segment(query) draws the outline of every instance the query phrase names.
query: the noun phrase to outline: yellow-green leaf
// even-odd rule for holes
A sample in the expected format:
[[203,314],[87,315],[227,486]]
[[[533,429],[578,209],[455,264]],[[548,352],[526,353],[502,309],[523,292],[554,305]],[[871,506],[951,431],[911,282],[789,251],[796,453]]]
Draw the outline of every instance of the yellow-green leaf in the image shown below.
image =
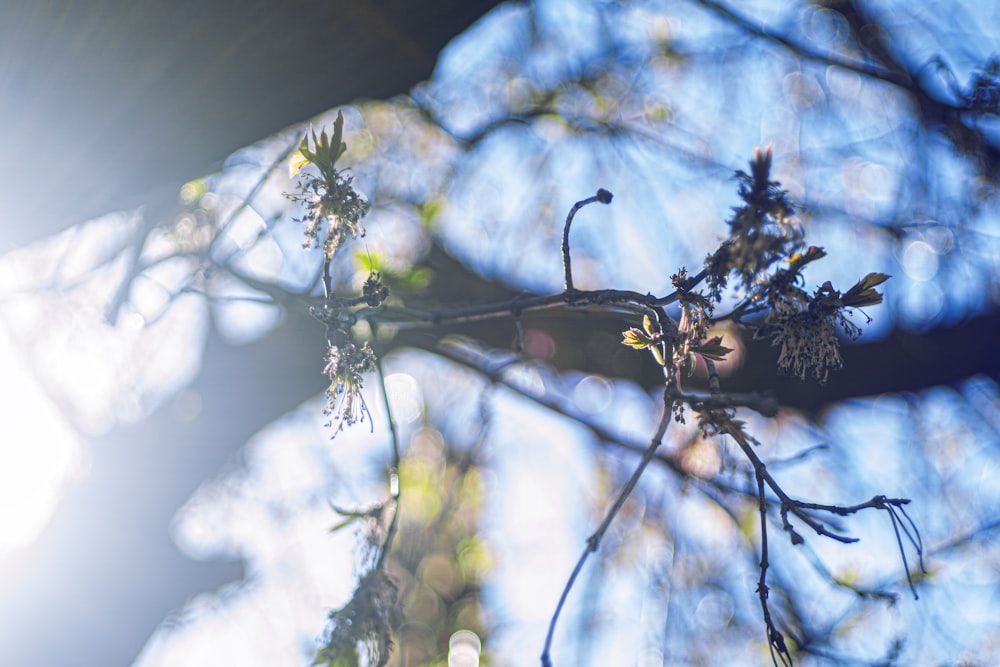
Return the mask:
[[651,319],[648,314],[643,316],[643,327],[646,333],[651,337],[655,337],[658,333],[658,329],[653,323]]
[[300,149],[289,158],[289,176],[292,177],[296,176],[303,168],[311,162],[307,150]]
[[652,341],[642,330],[635,328],[631,328],[623,333],[623,339],[622,344],[630,346],[636,349],[644,349],[650,345]]
[[649,347],[653,354],[657,362],[661,366],[665,366],[666,364],[663,354],[659,345],[654,344]]

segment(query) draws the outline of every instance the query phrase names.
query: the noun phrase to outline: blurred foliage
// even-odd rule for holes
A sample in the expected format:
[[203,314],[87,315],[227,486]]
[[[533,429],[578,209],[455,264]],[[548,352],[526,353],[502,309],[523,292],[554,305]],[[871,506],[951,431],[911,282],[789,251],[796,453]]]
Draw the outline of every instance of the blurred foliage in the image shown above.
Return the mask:
[[460,450],[447,446],[441,434],[428,425],[413,434],[400,470],[401,514],[399,531],[388,564],[388,571],[400,583],[404,624],[398,629],[401,649],[394,664],[447,666],[449,636],[457,629],[471,630],[481,637],[487,637],[489,628],[480,609],[481,583],[491,572],[491,549],[479,533],[485,492],[479,470],[476,449]]

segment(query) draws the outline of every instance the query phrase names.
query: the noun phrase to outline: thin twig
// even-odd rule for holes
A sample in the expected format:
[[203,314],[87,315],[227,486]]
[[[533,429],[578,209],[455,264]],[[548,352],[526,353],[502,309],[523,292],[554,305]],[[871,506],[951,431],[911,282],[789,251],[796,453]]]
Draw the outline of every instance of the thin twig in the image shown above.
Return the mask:
[[919,564],[922,571],[926,574],[926,570],[923,559],[923,554],[924,550],[923,546],[922,539],[915,523],[906,511],[904,505],[907,503],[901,502],[893,505],[903,514],[914,534],[912,534],[904,525],[903,528],[915,549],[918,556]]
[[[271,175],[278,169],[299,146],[301,141],[297,136],[292,143],[277,156],[265,170],[251,189],[242,199],[241,203],[229,213],[225,220],[220,225],[212,240],[209,252],[210,257],[218,240],[224,236],[232,226],[239,215],[250,206]],[[234,252],[222,259],[218,263],[225,266],[240,249],[238,248]]]
[[[761,541],[761,553],[757,591],[762,610],[772,662],[777,666],[779,656],[783,665],[791,665],[791,658],[786,646],[784,636],[776,627],[771,616],[768,601],[768,589],[766,578],[769,562],[767,523],[768,504],[765,491],[766,466],[749,446],[743,435],[737,426],[730,421],[730,435],[736,439],[753,462],[757,491],[757,498],[760,517]],[[712,394],[717,395],[722,391],[716,366],[712,359],[704,357],[709,376],[709,383]],[[788,526],[783,507],[782,518],[787,530]]]
[[[490,358],[487,351],[472,349],[468,346],[458,344],[455,337],[450,337],[438,343],[432,350],[443,357],[479,373],[495,385],[502,386],[531,401],[557,414],[573,420],[588,429],[598,441],[605,442],[633,453],[643,454],[647,445],[629,441],[613,433],[593,420],[592,415],[582,412],[556,394],[546,390],[540,393],[515,382],[505,371],[512,366],[524,364],[518,357],[511,355],[500,361]],[[703,492],[710,487],[722,492],[747,496],[746,490],[724,483],[721,479],[706,479],[690,475],[683,467],[677,455],[657,453],[654,459],[682,478],[693,480]],[[721,407],[731,395],[721,395],[707,398],[698,397],[699,402],[713,400]],[[673,390],[670,396],[674,402],[687,400],[688,395]],[[743,405],[738,402],[731,402],[729,406]],[[710,496],[715,502],[720,502],[714,496]]]
[[590,554],[598,550],[600,543],[617,514],[630,496],[643,472],[653,459],[671,420],[672,404],[665,390],[663,411],[656,431],[632,475],[605,516],[595,533],[588,538],[586,547],[577,562],[564,588],[551,619],[541,659],[542,667],[551,667],[550,650],[559,616],[571,589]]
[[376,357],[376,367],[380,382],[390,435],[392,452],[392,464],[389,472],[390,476],[390,502],[392,506],[393,515],[390,521],[384,541],[374,569],[381,568],[387,555],[391,550],[392,544],[398,529],[400,487],[398,475],[401,463],[401,458],[397,428],[392,416],[381,357]]
[[[900,529],[914,548],[917,554],[921,570],[926,573],[923,560],[923,550],[922,541],[914,523],[901,504],[887,503],[883,508],[889,514],[906,574],[908,583],[915,600],[919,599],[906,556],[905,550],[900,533]],[[896,510],[900,511],[912,528],[912,533],[896,514]]]
[[[863,509],[872,508],[886,510],[890,517],[911,591],[918,598],[900,534],[900,527],[920,556],[923,570],[922,543],[915,525],[902,507],[911,501],[907,499],[890,499],[883,496],[876,496],[866,502],[851,506],[840,506],[801,502],[789,497],[768,472],[765,464],[752,448],[749,437],[742,431],[741,426],[724,413],[716,413],[712,421],[719,430],[728,434],[736,441],[752,465],[756,482],[761,532],[761,551],[760,570],[757,591],[766,627],[769,649],[773,664],[793,665],[783,634],[775,625],[769,609],[766,575],[769,567],[766,487],[770,487],[781,501],[780,514],[783,528],[790,534],[793,545],[803,544],[804,540],[787,519],[789,510],[819,534],[844,543],[854,542],[858,539],[831,533],[823,524],[806,514],[806,510],[823,511],[842,516],[853,514]],[[705,358],[713,394],[718,394],[720,390],[715,364],[711,359]],[[906,518],[913,530],[913,535],[894,512],[897,508]]]
[[782,633],[775,625],[770,613],[768,598],[769,590],[766,581],[766,576],[769,565],[767,526],[767,504],[765,490],[765,481],[762,473],[763,463],[755,470],[760,518],[761,536],[761,554],[757,592],[761,606],[766,629],[769,649],[773,664],[778,665],[779,656],[783,665],[791,665],[791,659]]
[[900,534],[899,525],[898,526],[899,519],[891,509],[887,510],[894,532],[898,547],[902,557],[908,583],[915,600],[919,600],[912,578],[909,566],[906,558],[905,551]]
[[555,294],[526,296],[520,295],[504,301],[485,304],[473,304],[461,307],[432,310],[392,307],[357,311],[358,319],[370,319],[402,328],[427,327],[461,324],[514,316],[524,312],[550,309],[565,306],[577,308],[595,306],[624,309],[641,315],[648,309],[670,305],[679,299],[678,291],[662,297],[639,293],[630,290],[610,289],[587,291],[574,289],[574,291]]
[[598,190],[595,195],[575,203],[569,212],[564,227],[562,241],[562,253],[565,281],[565,291],[570,292],[574,291],[571,268],[569,244],[569,233],[571,224],[577,212],[583,207],[596,202],[607,204],[611,202],[613,195],[608,191],[602,188]]

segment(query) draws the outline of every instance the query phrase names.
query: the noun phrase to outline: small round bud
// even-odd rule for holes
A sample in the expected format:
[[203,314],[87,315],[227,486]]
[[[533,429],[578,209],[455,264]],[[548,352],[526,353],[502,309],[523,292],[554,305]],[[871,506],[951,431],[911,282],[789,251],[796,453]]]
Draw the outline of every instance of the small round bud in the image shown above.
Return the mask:
[[597,191],[596,196],[598,201],[603,204],[607,205],[611,202],[613,197],[612,193],[605,189],[602,188]]

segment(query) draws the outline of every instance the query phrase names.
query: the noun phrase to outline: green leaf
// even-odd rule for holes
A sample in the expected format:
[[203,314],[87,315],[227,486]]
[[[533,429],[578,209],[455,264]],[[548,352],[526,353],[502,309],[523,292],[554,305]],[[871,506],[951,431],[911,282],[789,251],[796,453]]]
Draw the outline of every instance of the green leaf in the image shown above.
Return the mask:
[[440,197],[429,200],[421,206],[419,211],[421,219],[425,227],[430,227],[435,221],[444,209],[445,205],[445,200]]
[[420,291],[425,289],[430,285],[434,275],[433,271],[426,267],[411,267],[402,271],[396,272],[391,276],[394,282],[398,283],[402,287],[406,288],[413,291]]
[[375,252],[359,250],[354,254],[354,259],[360,271],[368,273],[380,273],[388,286],[414,292],[419,292],[427,288],[433,280],[434,273],[430,268],[423,266],[407,266],[400,269],[394,268],[385,263],[385,258]]
[[[314,164],[326,179],[331,181],[336,177],[335,162],[346,152],[347,144],[342,140],[344,120],[342,112],[338,112],[334,125],[332,137],[324,128],[318,136],[313,128],[306,134],[299,146],[298,155],[292,156],[289,166],[290,176],[294,176],[307,164]],[[310,136],[312,149],[310,148]]]
[[344,118],[342,112],[338,110],[338,115],[334,123],[334,128],[333,135],[327,149],[329,161],[331,168],[342,155],[346,152],[347,146],[343,139],[343,134]]

